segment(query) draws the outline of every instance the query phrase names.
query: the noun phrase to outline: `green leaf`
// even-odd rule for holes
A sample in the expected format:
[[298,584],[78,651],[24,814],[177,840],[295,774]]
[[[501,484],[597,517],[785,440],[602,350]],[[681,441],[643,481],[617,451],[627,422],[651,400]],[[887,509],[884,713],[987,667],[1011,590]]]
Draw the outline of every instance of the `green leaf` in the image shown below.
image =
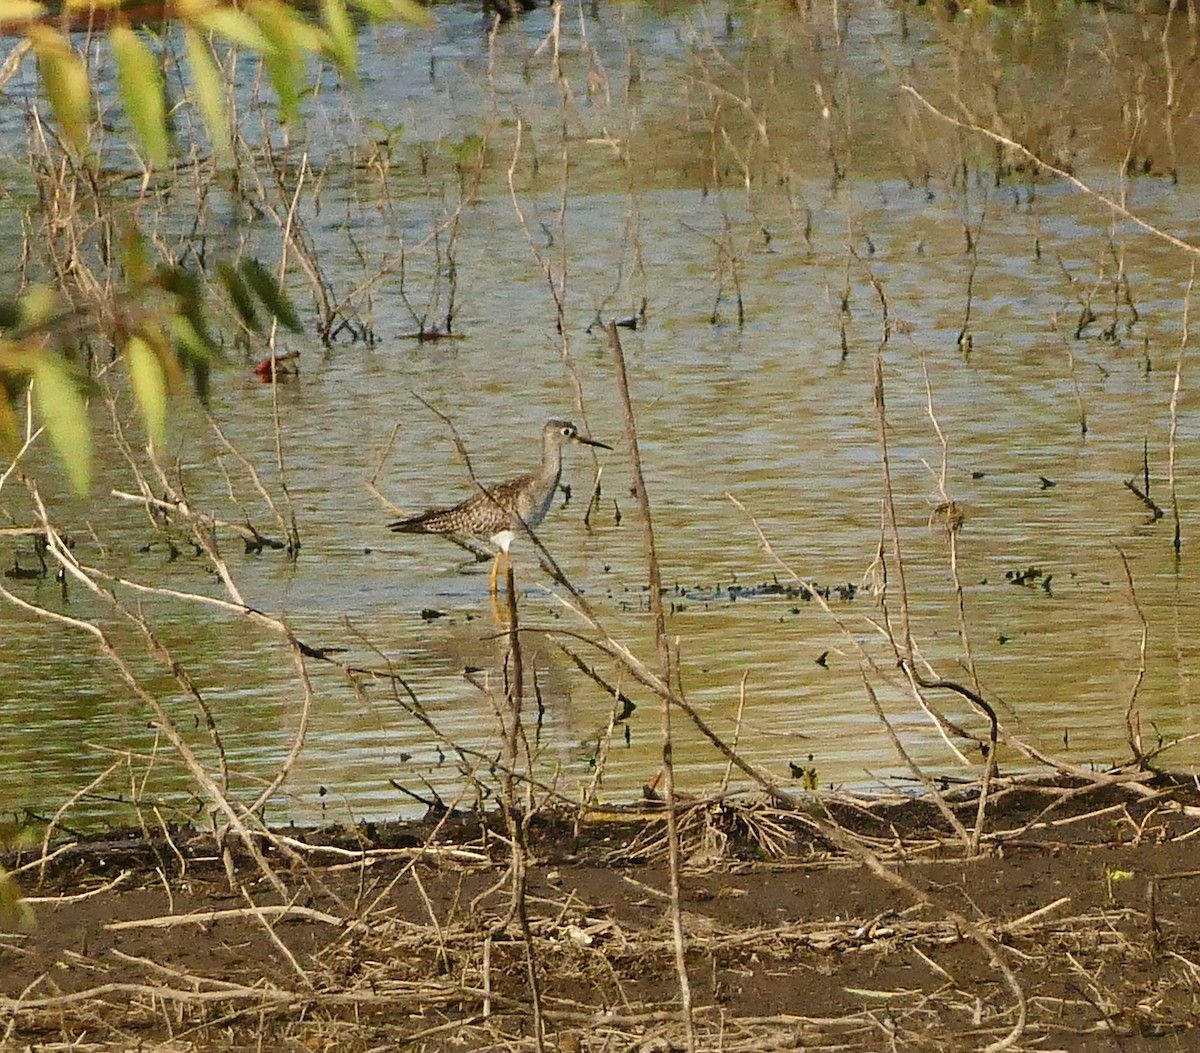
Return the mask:
[[305,66],[303,57],[299,50],[284,45],[264,57],[269,79],[279,99],[279,120],[285,124],[295,121],[299,118],[299,100],[305,86]]
[[375,142],[381,145],[390,146],[403,135],[405,126],[403,122],[392,125],[388,125],[381,121],[367,118],[362,122],[363,126],[373,134]]
[[433,15],[426,5],[419,3],[414,0],[390,0],[390,4],[395,15],[402,20],[418,25],[427,26],[432,26],[434,22]]
[[34,285],[18,300],[19,327],[26,331],[40,327],[51,319],[58,308],[58,298],[50,287],[43,285]]
[[91,478],[92,443],[85,401],[63,361],[52,354],[46,353],[39,356],[32,370],[34,402],[39,417],[67,470],[75,489],[82,494],[89,490]]
[[160,263],[155,274],[155,280],[159,287],[174,296],[185,306],[200,302],[201,292],[199,283],[195,276],[182,266]]
[[261,52],[269,52],[274,45],[250,16],[235,8],[221,6],[195,12],[194,23],[201,28],[209,30],[230,41]]
[[326,47],[326,35],[324,31],[307,20],[290,5],[279,0],[254,0],[248,10],[273,42],[278,45],[278,37],[283,37],[300,51],[315,54],[320,52]]
[[46,6],[33,0],[0,0],[0,21],[6,24],[32,21],[41,17],[46,11]]
[[168,164],[170,152],[170,135],[168,127],[165,86],[161,69],[146,43],[129,26],[117,25],[108,31],[117,63],[119,85],[125,108],[134,130],[152,165],[164,167]]
[[219,277],[229,296],[231,302],[244,325],[248,328],[256,331],[261,327],[250,291],[241,274],[230,263],[223,261],[217,265]]
[[457,166],[467,168],[476,164],[484,147],[484,140],[480,135],[470,134],[451,146],[450,154]]
[[185,359],[193,360],[211,361],[219,352],[208,331],[203,319],[198,310],[189,310],[172,317],[172,335]]
[[366,13],[372,19],[378,21],[386,21],[391,19],[392,15],[389,0],[352,0],[354,6]]
[[0,867],[0,931],[15,932],[31,932],[36,926],[36,921],[31,907],[23,897],[20,888],[11,874]]
[[303,327],[291,301],[280,288],[276,280],[257,259],[247,258],[241,261],[241,274],[267,309],[280,323],[293,332],[303,332]]
[[198,308],[174,316],[172,320],[172,333],[179,356],[192,375],[193,387],[202,404],[208,405],[211,362],[218,352]]
[[149,279],[150,267],[146,241],[136,223],[131,222],[124,230],[121,237],[122,263],[127,281],[134,286],[141,286]]
[[233,159],[233,147],[226,107],[226,82],[214,61],[207,39],[190,23],[185,29],[185,44],[188,63],[202,118],[211,143],[222,163],[231,164]]
[[90,117],[90,84],[85,67],[65,36],[44,24],[29,26],[27,34],[36,54],[43,82],[64,137],[81,152],[87,149],[87,130]]
[[19,323],[21,316],[20,305],[19,301],[5,299],[0,301],[0,330],[6,330],[16,327]]
[[307,74],[304,51],[317,52],[326,45],[326,34],[315,28],[298,16],[290,7],[275,0],[258,0],[251,9],[261,28],[272,44],[272,49],[263,56],[271,84],[279,98],[280,120],[286,123],[299,117],[299,100],[307,85]]
[[378,21],[397,19],[417,25],[427,26],[432,24],[432,15],[427,9],[415,0],[351,0],[356,6]]
[[155,446],[161,446],[165,440],[167,400],[167,386],[163,368],[158,356],[150,344],[137,335],[128,340],[125,350],[126,364],[130,376],[134,393],[144,418],[151,443]]
[[3,385],[0,385],[0,446],[10,455],[15,454],[20,446],[20,427],[18,419],[9,400],[8,394]]
[[321,4],[324,23],[328,33],[327,50],[337,64],[349,78],[358,78],[358,59],[355,30],[347,12],[344,0],[322,0]]

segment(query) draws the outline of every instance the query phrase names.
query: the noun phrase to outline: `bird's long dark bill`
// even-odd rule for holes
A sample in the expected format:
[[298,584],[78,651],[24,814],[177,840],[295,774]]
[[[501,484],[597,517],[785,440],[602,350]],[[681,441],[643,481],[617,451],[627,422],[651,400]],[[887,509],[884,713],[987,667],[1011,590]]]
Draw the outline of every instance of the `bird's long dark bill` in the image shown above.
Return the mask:
[[603,442],[580,435],[576,435],[575,438],[580,443],[595,447],[601,448],[612,451],[613,447]]

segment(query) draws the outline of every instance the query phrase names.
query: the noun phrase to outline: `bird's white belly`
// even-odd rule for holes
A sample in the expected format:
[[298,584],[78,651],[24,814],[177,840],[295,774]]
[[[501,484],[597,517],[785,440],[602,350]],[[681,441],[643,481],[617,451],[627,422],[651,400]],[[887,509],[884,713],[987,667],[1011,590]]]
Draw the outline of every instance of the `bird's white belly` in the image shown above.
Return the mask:
[[516,535],[514,531],[510,529],[504,529],[490,536],[490,541],[504,552],[508,552],[510,546]]

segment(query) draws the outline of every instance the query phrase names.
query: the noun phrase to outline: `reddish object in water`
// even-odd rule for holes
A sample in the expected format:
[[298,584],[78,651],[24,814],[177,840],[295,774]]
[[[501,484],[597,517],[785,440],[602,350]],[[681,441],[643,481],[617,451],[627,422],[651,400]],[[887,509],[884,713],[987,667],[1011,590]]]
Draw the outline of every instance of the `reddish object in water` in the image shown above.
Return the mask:
[[31,24],[45,24],[68,33],[107,30],[119,22],[136,26],[157,26],[169,21],[176,15],[170,0],[148,0],[141,2],[129,2],[111,6],[71,9],[62,4],[51,3],[49,11],[44,17],[30,21],[16,21],[0,22],[0,36],[22,36]]
[[258,362],[253,370],[261,382],[269,384],[272,380],[272,364],[274,364],[274,379],[279,380],[298,375],[298,366],[289,367],[285,364],[299,359],[299,351],[292,351],[279,356],[269,357]]

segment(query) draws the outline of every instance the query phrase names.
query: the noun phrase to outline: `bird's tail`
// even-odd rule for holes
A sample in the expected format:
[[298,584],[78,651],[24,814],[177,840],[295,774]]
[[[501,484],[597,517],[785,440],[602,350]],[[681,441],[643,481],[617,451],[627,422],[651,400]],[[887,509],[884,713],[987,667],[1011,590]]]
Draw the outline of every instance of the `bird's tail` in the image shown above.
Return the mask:
[[424,512],[414,517],[393,522],[389,524],[389,529],[394,532],[405,533],[423,533],[436,532],[431,529],[432,523],[442,515],[442,510],[436,509]]

